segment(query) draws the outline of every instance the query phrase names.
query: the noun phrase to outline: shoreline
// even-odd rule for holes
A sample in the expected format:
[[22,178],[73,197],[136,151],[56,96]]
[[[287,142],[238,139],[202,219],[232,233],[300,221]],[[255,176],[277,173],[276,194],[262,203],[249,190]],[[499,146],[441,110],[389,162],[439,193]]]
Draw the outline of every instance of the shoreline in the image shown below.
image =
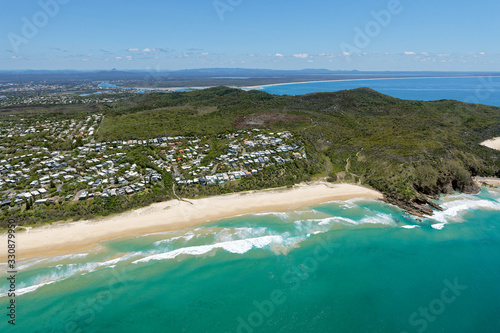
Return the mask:
[[[308,81],[290,82],[276,83],[260,85],[250,86],[231,86],[231,88],[246,90],[259,90],[268,87],[285,85],[300,84],[314,83],[333,82],[342,82],[365,81],[382,80],[415,79],[437,79],[442,78],[446,79],[459,78],[476,78],[487,77],[485,76],[478,76],[467,76],[426,76],[418,77],[420,76],[391,77],[368,78],[348,79],[315,80]],[[149,87],[127,87],[117,86],[115,87],[107,87],[113,89],[120,89],[153,90],[159,90],[173,92],[180,90],[199,90],[208,89],[216,86],[190,87],[155,87],[157,88]],[[106,81],[102,81],[103,83]]]
[[281,83],[262,85],[250,86],[240,87],[236,87],[245,90],[258,90],[267,87],[286,85],[299,84],[315,83],[332,82],[342,82],[365,81],[382,80],[413,79],[437,79],[441,78],[445,79],[450,78],[480,78],[485,76],[451,76],[453,77],[445,76],[423,77],[416,77],[413,76],[409,77],[402,77],[380,78],[374,78],[352,79],[328,80],[311,81],[297,82]]
[[[17,260],[22,260],[37,257],[71,254],[85,250],[98,251],[101,247],[99,243],[110,240],[180,229],[222,219],[247,214],[274,211],[286,211],[317,204],[335,201],[343,201],[357,198],[374,199],[382,199],[383,195],[379,192],[362,186],[347,184],[334,184],[323,181],[317,181],[307,184],[302,183],[291,188],[279,188],[260,190],[189,200],[190,202],[172,200],[155,204],[109,217],[75,222],[60,222],[49,225],[33,228],[16,234]],[[0,243],[2,248],[7,249],[7,233],[0,235]],[[0,258],[5,260],[8,251],[0,251]]]
[[477,185],[482,186],[491,186],[493,187],[500,186],[500,178],[488,177],[474,177],[474,181]]

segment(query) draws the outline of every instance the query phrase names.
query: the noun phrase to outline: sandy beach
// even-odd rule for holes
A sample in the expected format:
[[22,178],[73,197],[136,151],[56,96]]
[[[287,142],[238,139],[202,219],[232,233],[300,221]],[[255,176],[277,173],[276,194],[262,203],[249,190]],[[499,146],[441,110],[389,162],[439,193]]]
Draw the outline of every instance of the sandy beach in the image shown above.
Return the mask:
[[493,149],[500,150],[500,137],[496,137],[498,138],[495,138],[482,142],[481,145],[488,147]]
[[474,181],[480,186],[488,185],[491,186],[499,186],[500,184],[500,178],[488,177],[474,177]]
[[[291,210],[310,205],[333,201],[346,200],[357,198],[381,199],[383,195],[376,191],[360,186],[345,184],[333,184],[325,182],[312,182],[314,183],[296,185],[292,188],[271,189],[258,191],[252,191],[193,200],[187,202],[174,200],[155,204],[111,217],[96,220],[72,222],[63,222],[31,229],[17,233],[16,238],[17,260],[50,255],[60,255],[74,253],[84,250],[98,251],[100,247],[99,242],[124,237],[128,237],[183,228],[223,218],[245,214],[269,211],[282,211]],[[7,237],[5,233],[0,236],[0,247],[7,249]],[[0,258],[6,258],[7,251],[0,251]]]

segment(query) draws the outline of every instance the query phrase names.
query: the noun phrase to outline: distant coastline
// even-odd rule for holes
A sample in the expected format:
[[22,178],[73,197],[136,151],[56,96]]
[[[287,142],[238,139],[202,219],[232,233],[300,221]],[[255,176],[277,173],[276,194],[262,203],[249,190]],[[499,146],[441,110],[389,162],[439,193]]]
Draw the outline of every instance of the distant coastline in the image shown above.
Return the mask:
[[471,75],[473,76],[442,76],[420,77],[416,76],[402,77],[377,78],[370,78],[348,79],[341,79],[325,80],[311,81],[295,82],[281,83],[261,85],[252,86],[244,87],[238,87],[246,90],[257,90],[262,89],[266,87],[279,86],[286,85],[305,84],[312,83],[335,82],[343,82],[366,81],[391,80],[396,80],[403,79],[401,80],[416,79],[444,79],[467,78],[480,78],[486,76],[477,76]]

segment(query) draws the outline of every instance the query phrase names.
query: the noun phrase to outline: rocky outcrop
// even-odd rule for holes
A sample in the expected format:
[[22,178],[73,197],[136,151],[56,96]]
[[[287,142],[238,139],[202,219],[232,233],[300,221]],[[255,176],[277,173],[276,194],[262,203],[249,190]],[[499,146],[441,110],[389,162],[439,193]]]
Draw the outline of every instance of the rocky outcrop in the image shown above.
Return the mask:
[[408,213],[412,215],[421,217],[432,216],[434,212],[433,208],[441,211],[442,209],[441,207],[427,198],[423,196],[416,199],[408,202],[400,200],[396,198],[386,196],[385,201],[389,203],[397,206],[403,209]]
[[476,184],[472,184],[470,185],[464,186],[459,190],[463,193],[468,194],[476,194],[480,192],[480,189],[478,185]]

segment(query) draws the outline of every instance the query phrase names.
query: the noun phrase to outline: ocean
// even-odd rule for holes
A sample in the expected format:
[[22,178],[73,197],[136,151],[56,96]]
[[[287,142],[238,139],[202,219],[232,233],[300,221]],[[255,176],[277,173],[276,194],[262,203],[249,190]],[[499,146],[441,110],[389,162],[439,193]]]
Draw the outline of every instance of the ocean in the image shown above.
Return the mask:
[[443,196],[439,202],[445,210],[420,222],[398,208],[379,201],[358,199],[320,204],[292,211],[251,214],[224,219],[180,230],[104,242],[100,252],[86,252],[56,257],[38,258],[21,261],[18,266],[15,329],[7,324],[8,298],[6,292],[10,284],[4,277],[0,283],[1,332],[235,332],[239,333],[276,332],[500,332],[500,188],[485,188],[477,195],[456,194]]
[[366,87],[373,89],[381,93],[394,97],[402,99],[429,101],[448,99],[471,103],[476,103],[496,106],[500,106],[500,76],[488,76],[486,77],[424,78],[372,79],[358,80],[331,81],[264,86],[259,89],[272,94],[285,95],[299,95],[316,92],[329,92]]

